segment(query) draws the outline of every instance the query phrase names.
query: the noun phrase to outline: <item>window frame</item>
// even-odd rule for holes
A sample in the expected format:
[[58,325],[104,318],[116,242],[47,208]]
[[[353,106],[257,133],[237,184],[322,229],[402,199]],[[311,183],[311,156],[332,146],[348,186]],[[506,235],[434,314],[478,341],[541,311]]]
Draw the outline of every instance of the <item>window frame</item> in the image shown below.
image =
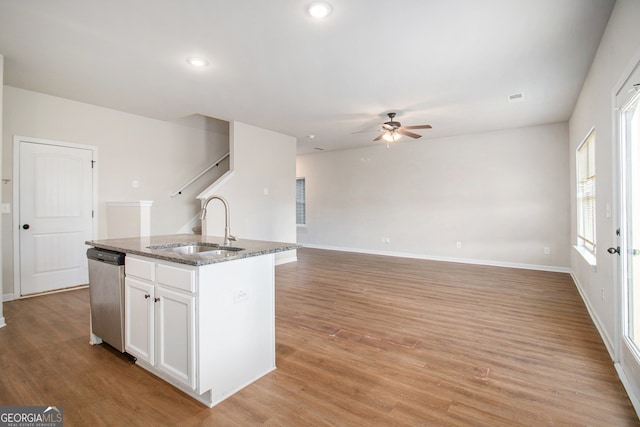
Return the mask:
[[596,233],[596,187],[597,183],[596,164],[596,130],[593,126],[576,149],[576,243],[575,248],[592,266],[596,265],[597,244]]
[[[296,227],[306,227],[307,225],[306,221],[307,217],[306,202],[306,177],[296,177]],[[302,200],[299,199],[299,183],[302,182]],[[302,216],[303,222],[299,222],[300,216],[300,210]]]

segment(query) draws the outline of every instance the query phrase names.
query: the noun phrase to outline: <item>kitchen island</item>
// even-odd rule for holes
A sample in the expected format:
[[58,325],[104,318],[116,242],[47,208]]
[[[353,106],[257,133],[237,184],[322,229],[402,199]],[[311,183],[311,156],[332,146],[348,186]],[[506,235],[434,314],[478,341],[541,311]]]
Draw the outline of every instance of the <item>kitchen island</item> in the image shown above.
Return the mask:
[[135,363],[162,378],[209,407],[213,406],[247,385],[275,369],[274,253],[297,249],[297,244],[248,240],[239,240],[225,247],[222,238],[187,234],[87,241],[93,247],[125,253],[125,351],[138,359]]

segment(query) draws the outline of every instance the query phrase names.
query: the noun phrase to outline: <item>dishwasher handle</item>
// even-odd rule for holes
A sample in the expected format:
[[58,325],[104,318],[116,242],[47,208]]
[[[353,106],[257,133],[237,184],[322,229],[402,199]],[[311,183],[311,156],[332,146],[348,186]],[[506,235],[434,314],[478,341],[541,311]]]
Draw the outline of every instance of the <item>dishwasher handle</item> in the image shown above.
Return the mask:
[[125,255],[124,253],[102,249],[96,248],[89,248],[87,251],[87,257],[89,260],[93,260],[106,263],[107,264],[118,266],[124,265]]

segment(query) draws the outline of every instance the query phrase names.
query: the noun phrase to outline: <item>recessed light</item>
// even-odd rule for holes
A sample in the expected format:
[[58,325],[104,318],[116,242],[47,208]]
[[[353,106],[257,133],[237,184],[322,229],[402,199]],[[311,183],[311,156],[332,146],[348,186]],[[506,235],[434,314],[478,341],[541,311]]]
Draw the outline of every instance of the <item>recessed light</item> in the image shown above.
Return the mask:
[[331,14],[332,10],[331,5],[325,2],[315,2],[310,4],[307,10],[310,16],[314,18],[321,19],[326,17]]
[[187,59],[187,62],[191,65],[195,67],[203,67],[209,65],[209,63],[206,59],[199,57],[191,57]]

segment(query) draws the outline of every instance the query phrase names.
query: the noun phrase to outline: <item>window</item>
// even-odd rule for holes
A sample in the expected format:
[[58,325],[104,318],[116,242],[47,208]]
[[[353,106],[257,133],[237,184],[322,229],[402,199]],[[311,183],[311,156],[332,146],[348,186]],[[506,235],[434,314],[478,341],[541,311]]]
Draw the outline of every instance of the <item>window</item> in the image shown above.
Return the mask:
[[577,247],[585,255],[589,254],[594,258],[596,251],[596,226],[595,222],[596,218],[595,205],[596,178],[595,167],[595,130],[592,130],[578,148],[576,155],[577,191]]
[[296,178],[296,225],[306,225],[306,204],[305,197],[306,199],[305,184],[305,178]]

